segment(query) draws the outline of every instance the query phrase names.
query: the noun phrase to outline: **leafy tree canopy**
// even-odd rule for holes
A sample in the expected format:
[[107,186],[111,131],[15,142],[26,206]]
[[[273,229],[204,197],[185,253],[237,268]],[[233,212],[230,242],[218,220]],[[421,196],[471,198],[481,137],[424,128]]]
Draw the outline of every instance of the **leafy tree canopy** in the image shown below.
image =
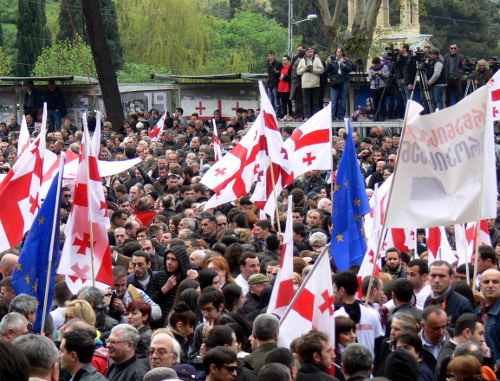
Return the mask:
[[80,45],[78,46],[75,42],[67,40],[58,42],[50,47],[44,48],[41,55],[37,59],[35,66],[31,75],[36,76],[48,76],[67,75],[88,76],[97,78],[97,74],[93,60],[90,47],[82,41],[80,36]]

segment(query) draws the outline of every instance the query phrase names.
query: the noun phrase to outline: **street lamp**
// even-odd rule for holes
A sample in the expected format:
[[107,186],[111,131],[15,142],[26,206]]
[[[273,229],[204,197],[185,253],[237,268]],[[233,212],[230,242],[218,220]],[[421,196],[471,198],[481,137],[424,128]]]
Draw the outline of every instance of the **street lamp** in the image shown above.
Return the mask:
[[309,14],[305,19],[299,20],[293,20],[293,8],[294,0],[289,0],[288,3],[289,7],[288,12],[288,53],[291,58],[293,54],[293,49],[292,45],[293,41],[293,25],[296,25],[306,21],[311,21],[319,17],[315,14]]

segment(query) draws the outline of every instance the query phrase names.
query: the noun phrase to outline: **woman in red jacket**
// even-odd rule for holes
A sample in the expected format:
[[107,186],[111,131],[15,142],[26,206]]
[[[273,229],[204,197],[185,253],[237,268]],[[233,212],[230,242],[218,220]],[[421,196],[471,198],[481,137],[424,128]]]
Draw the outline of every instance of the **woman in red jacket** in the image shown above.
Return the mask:
[[282,121],[291,121],[293,113],[292,112],[292,104],[290,99],[291,81],[291,60],[289,56],[285,55],[282,59],[282,68],[280,72],[280,78],[278,86],[278,93],[280,98],[281,110],[281,114],[283,117]]

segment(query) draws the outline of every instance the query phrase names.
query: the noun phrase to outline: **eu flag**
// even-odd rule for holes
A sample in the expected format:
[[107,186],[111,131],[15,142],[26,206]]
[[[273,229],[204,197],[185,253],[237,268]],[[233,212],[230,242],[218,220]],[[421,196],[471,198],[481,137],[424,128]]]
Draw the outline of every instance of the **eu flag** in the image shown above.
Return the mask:
[[331,252],[336,265],[340,271],[344,271],[354,264],[361,265],[362,260],[366,250],[366,243],[364,238],[362,217],[370,211],[370,208],[365,189],[365,184],[357,158],[350,124],[348,123],[347,128],[348,132],[346,136],[345,147],[341,157],[337,173],[333,197],[332,227],[331,238]]
[[[60,217],[59,211],[60,207],[60,198],[61,187],[59,181],[60,172],[56,175],[28,234],[23,247],[19,256],[18,263],[14,271],[12,278],[13,287],[17,295],[23,293],[36,297],[39,302],[36,321],[33,328],[37,332],[41,332],[41,328],[43,309],[45,298],[46,287],[49,286],[47,301],[46,313],[50,313],[50,308],[54,293],[55,277],[59,261]],[[50,275],[48,269],[51,260],[51,266]],[[48,275],[50,278],[47,284]],[[51,241],[53,246],[51,251]]]

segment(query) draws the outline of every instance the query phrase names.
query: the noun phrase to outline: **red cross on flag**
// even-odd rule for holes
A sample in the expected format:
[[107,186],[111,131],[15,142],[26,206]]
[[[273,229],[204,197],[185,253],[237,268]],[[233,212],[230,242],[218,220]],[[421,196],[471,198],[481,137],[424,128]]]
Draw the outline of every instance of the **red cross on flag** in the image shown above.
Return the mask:
[[263,175],[257,183],[251,199],[262,210],[274,221],[276,207],[274,191],[278,196],[285,185],[291,182],[290,178],[293,174],[288,152],[284,146],[282,136],[277,123],[276,115],[262,83],[263,82],[259,82],[259,86],[261,99],[261,113],[263,116],[259,124],[260,134],[266,138],[260,142],[259,153],[257,160],[260,164]]
[[158,139],[160,135],[163,130],[166,116],[167,113],[166,110],[160,119],[156,124],[152,130],[149,134],[149,136],[153,141]]
[[85,115],[82,116],[84,125],[83,145],[75,180],[74,201],[65,230],[66,239],[62,252],[58,273],[66,275],[66,281],[72,293],[76,294],[81,287],[93,284],[94,279],[99,284],[112,285],[112,267],[110,250],[107,232],[110,224],[99,172],[97,159],[100,143],[100,114],[98,112],[96,129],[92,141],[90,141]]
[[490,86],[490,92],[488,112],[494,122],[500,120],[500,70],[495,73],[495,74],[490,80],[487,86]]
[[289,153],[289,160],[293,169],[294,178],[312,170],[331,170],[332,166],[331,137],[331,102],[324,108],[315,114],[298,128],[293,133],[284,143],[285,146]]
[[[43,175],[43,164],[45,152],[46,140],[46,126],[47,114],[46,103],[44,107],[41,132],[35,141],[25,147],[11,169],[0,184],[0,200],[1,204],[0,213],[0,252],[4,251],[18,244],[23,238],[25,233],[30,229],[35,217],[40,201],[40,188]],[[26,140],[23,144],[29,143]]]
[[329,250],[328,248],[321,253],[307,277],[283,316],[281,320],[278,343],[280,347],[289,347],[292,340],[308,332],[313,328],[324,332],[328,334],[332,345],[335,346],[334,340],[335,336],[334,303],[334,297],[332,281],[332,275],[330,269],[329,256]]
[[213,125],[214,130],[213,131],[214,151],[215,161],[219,161],[222,157],[222,145],[218,135],[217,125],[215,119],[212,119]]
[[453,252],[449,243],[446,234],[445,229],[442,225],[441,227],[426,228],[426,233],[428,253],[428,265],[430,266],[434,261],[441,260],[445,261],[451,264],[455,262],[456,258]]
[[292,300],[294,295],[293,286],[293,239],[292,196],[289,196],[287,212],[287,217],[282,249],[280,267],[279,271],[277,275],[268,306],[267,313],[273,313],[281,317]]
[[[458,265],[465,263],[469,263],[473,261],[473,256],[476,247],[477,225],[477,222],[467,223],[465,227],[461,224],[454,224],[456,246],[458,258]],[[486,245],[491,246],[491,238],[489,234],[487,220],[480,221],[479,240],[479,245]]]

